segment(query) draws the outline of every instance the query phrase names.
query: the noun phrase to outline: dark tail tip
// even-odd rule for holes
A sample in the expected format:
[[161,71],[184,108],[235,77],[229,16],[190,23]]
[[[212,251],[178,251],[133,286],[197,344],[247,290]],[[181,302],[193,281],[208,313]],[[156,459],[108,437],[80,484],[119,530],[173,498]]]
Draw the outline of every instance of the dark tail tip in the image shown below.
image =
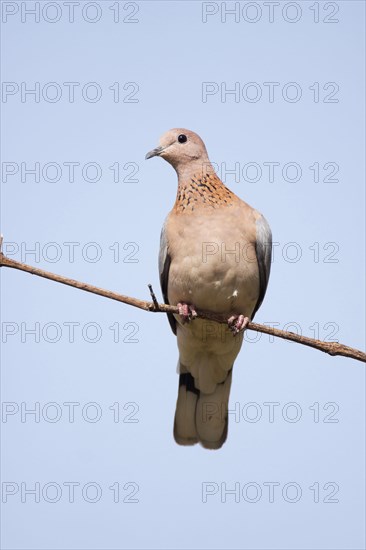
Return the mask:
[[179,381],[179,386],[185,385],[186,389],[186,390],[196,394],[198,396],[200,392],[199,391],[195,386],[193,376],[189,373],[182,373],[184,374],[180,374]]

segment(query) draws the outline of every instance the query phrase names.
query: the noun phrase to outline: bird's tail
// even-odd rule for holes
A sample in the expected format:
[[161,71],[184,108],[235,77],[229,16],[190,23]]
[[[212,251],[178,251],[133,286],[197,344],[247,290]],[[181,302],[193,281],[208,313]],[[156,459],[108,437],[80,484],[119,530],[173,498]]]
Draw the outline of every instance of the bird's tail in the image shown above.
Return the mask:
[[229,399],[232,375],[232,370],[230,370],[224,382],[217,384],[214,392],[210,394],[205,394],[199,391],[195,386],[193,376],[189,373],[180,374],[178,394],[174,426],[174,437],[176,442],[181,445],[192,445],[198,442],[204,447],[210,449],[219,449],[224,443],[227,437],[228,427],[228,403]]

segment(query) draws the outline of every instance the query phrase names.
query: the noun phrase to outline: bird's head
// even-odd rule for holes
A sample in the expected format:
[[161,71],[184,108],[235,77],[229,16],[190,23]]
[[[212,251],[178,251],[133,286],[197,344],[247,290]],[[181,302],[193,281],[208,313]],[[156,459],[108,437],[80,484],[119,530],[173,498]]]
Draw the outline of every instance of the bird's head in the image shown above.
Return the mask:
[[162,135],[159,141],[159,146],[147,153],[145,158],[148,159],[157,156],[162,157],[174,167],[178,173],[185,170],[188,166],[209,163],[206,147],[200,137],[195,133],[189,130],[181,128],[174,128]]

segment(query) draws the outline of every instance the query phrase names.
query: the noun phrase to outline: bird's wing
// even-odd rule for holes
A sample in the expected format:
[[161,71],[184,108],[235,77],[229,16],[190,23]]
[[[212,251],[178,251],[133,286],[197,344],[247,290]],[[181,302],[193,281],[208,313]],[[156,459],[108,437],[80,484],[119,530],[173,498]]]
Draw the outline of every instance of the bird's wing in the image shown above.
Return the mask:
[[[165,221],[161,233],[160,241],[159,264],[159,271],[160,283],[165,305],[166,304],[169,304],[168,297],[168,290],[169,272],[171,261],[171,257],[168,250],[168,245],[165,226],[167,225]],[[174,334],[176,334],[176,321],[172,313],[167,313],[168,319],[171,327]]]
[[271,266],[272,244],[272,234],[268,223],[262,215],[256,220],[256,238],[255,247],[259,272],[259,296],[251,318],[253,319],[263,300],[267,289]]

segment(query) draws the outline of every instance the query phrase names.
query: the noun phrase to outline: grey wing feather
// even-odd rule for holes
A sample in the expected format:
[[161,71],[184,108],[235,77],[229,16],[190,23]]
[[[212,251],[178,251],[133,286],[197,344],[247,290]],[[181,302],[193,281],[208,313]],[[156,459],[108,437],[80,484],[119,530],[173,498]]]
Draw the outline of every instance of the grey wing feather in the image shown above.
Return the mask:
[[[159,263],[159,271],[160,283],[163,296],[164,300],[164,303],[169,304],[168,297],[168,289],[169,271],[171,262],[171,258],[169,254],[165,228],[165,222],[161,232],[160,242]],[[168,319],[171,327],[174,334],[176,334],[176,321],[172,313],[167,313]]]
[[256,242],[255,246],[259,272],[259,295],[258,300],[252,315],[252,319],[262,303],[267,289],[271,266],[272,248],[272,234],[268,223],[262,215],[256,222]]

